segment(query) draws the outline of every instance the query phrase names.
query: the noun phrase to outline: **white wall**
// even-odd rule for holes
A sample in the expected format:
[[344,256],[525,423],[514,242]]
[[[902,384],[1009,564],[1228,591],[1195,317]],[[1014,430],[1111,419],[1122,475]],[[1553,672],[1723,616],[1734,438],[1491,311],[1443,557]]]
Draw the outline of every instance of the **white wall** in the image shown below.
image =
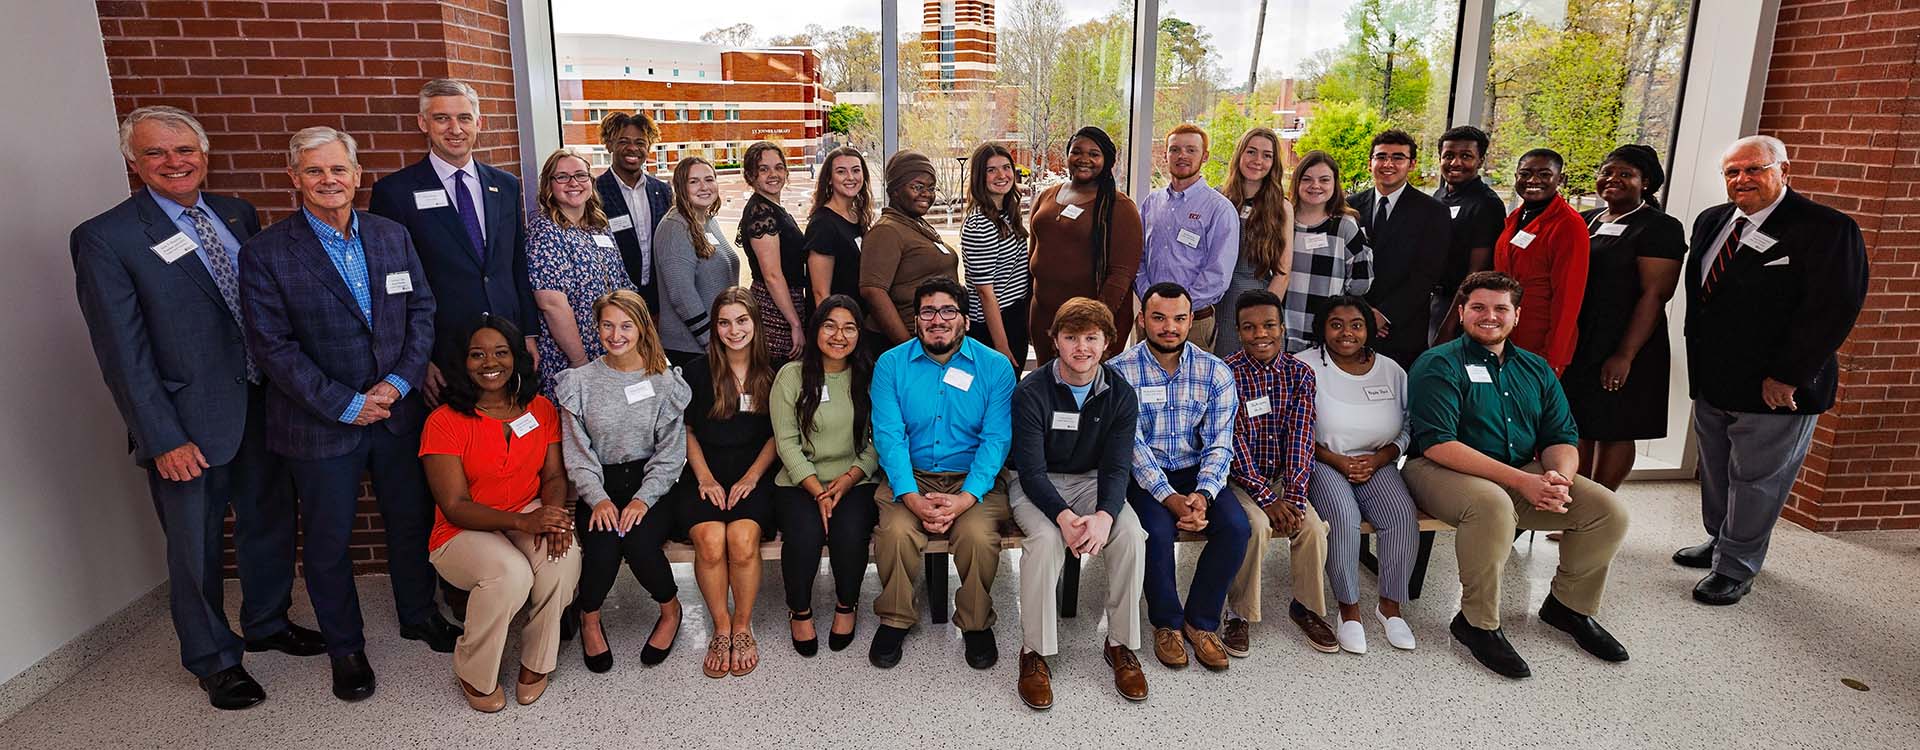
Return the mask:
[[76,636],[101,622],[164,579],[163,542],[142,473],[128,461],[124,426],[103,384],[78,310],[67,238],[74,225],[126,198],[125,162],[117,155],[114,112],[94,2],[14,2],[0,31],[0,102],[0,130],[12,145],[0,162],[0,185],[7,185],[0,213],[6,268],[0,275],[0,393],[6,394],[4,428],[0,428],[0,571],[0,682],[12,677]]

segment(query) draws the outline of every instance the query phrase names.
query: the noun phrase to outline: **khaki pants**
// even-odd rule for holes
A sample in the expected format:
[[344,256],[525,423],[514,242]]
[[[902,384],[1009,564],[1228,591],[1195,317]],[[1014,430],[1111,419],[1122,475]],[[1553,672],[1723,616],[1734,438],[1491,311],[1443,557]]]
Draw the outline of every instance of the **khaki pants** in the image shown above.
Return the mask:
[[[1326,615],[1326,563],[1328,526],[1309,504],[1300,529],[1291,537],[1289,543],[1291,587],[1294,599],[1317,615]],[[1251,622],[1262,621],[1262,564],[1271,539],[1272,525],[1264,511],[1239,487],[1231,487],[1232,491],[1247,515],[1251,531],[1244,561],[1229,590],[1229,605],[1233,611]]]
[[[1628,513],[1612,492],[1582,476],[1575,476],[1566,513],[1553,513],[1534,509],[1518,492],[1511,491],[1489,480],[1448,469],[1426,458],[1409,460],[1401,472],[1419,507],[1435,518],[1455,525],[1464,618],[1476,628],[1492,629],[1500,627],[1501,571],[1510,553],[1517,529],[1565,532],[1559,545],[1560,563],[1550,586],[1553,596],[1573,611],[1590,616],[1597,612],[1611,561],[1628,529]],[[1521,468],[1536,473],[1544,470],[1537,461]]]
[[[1010,483],[1010,511],[1025,536],[1020,564],[1019,602],[1024,646],[1043,656],[1057,654],[1058,605],[1057,590],[1067,552],[1058,524],[1030,501],[1017,479]],[[1145,569],[1145,533],[1131,507],[1124,503],[1113,518],[1107,544],[1099,554],[1106,562],[1108,576],[1106,606],[1109,638],[1131,649],[1139,649],[1142,639],[1141,606]],[[1046,477],[1076,514],[1089,515],[1097,511],[1098,472],[1076,474],[1050,473]]]
[[463,635],[458,639],[453,656],[454,673],[469,686],[488,695],[496,689],[509,624],[524,605],[530,609],[527,624],[522,628],[521,664],[530,671],[543,674],[552,672],[556,666],[561,614],[571,600],[580,575],[582,557],[576,542],[561,559],[551,562],[538,537],[515,532],[462,531],[430,554],[430,561],[441,577],[459,588],[470,591]]
[[[955,596],[952,622],[964,632],[991,628],[995,621],[990,589],[999,564],[1001,536],[999,526],[1010,516],[1005,475],[1000,475],[981,503],[957,517],[947,533],[950,551],[961,580]],[[919,619],[913,590],[924,569],[924,555],[929,536],[920,520],[904,503],[896,502],[889,482],[882,480],[875,495],[879,518],[873,536],[874,560],[882,589],[873,606],[883,625],[910,629]],[[917,472],[913,474],[921,492],[959,493],[966,477],[966,472]]]

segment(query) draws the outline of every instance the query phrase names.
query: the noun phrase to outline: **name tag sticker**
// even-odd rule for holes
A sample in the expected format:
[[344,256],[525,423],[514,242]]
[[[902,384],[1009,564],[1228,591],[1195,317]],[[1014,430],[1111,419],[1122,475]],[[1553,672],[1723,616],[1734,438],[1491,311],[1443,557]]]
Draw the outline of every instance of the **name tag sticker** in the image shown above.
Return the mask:
[[751,413],[754,409],[753,397],[749,394],[740,394],[739,398],[738,411],[745,413]]
[[956,368],[949,368],[943,377],[943,382],[964,392],[969,391],[974,378],[972,374]]
[[604,234],[592,234],[594,244],[599,247],[609,249],[615,248],[616,244],[614,240],[610,235]]
[[1250,217],[1253,207],[1250,205],[1240,207],[1239,215],[1241,219],[1246,219]]
[[1450,218],[1456,219],[1458,218],[1462,207],[1457,205],[1455,206],[1449,206]]
[[1513,246],[1521,248],[1527,248],[1535,238],[1535,235],[1525,231],[1519,231],[1509,240]]
[[654,385],[649,381],[641,381],[624,387],[624,393],[627,403],[632,404],[655,397]]
[[166,240],[158,244],[151,246],[151,250],[164,262],[170,264],[186,254],[192,252],[198,248],[197,244],[183,232],[178,232]]
[[1268,395],[1246,401],[1245,405],[1246,413],[1249,418],[1253,418],[1263,416],[1271,413],[1271,400]]
[[855,237],[853,241],[857,251],[862,249],[863,237]]
[[1392,400],[1394,396],[1392,387],[1387,385],[1381,385],[1377,386],[1368,386],[1364,387],[1364,393],[1368,401],[1381,401]]
[[1596,234],[1599,236],[1622,236],[1626,225],[1613,222],[1601,224],[1597,229]]
[[1329,240],[1327,234],[1311,233],[1304,236],[1304,244],[1307,249],[1323,249],[1329,246]]
[[634,226],[632,215],[623,215],[621,216],[613,217],[609,219],[609,232],[627,231],[632,230]]
[[953,251],[942,241],[940,241],[935,244],[943,255],[951,255]]
[[720,235],[711,233],[709,233],[709,242],[715,247],[720,247],[726,245]]
[[526,434],[539,427],[539,423],[536,417],[530,411],[509,423],[510,428],[513,430],[515,437],[524,437]]
[[1760,252],[1765,252],[1776,244],[1778,240],[1767,235],[1761,232],[1756,229],[1748,234],[1741,243]]
[[399,294],[413,291],[410,272],[402,271],[387,274],[385,278],[385,287],[388,294]]
[[1161,403],[1166,403],[1168,399],[1168,393],[1167,386],[1145,386],[1139,389],[1140,399],[1142,403],[1148,403],[1152,404]]
[[1061,412],[1057,411],[1052,413],[1051,426],[1052,430],[1074,431],[1078,430],[1081,415],[1076,412]]
[[1464,367],[1471,382],[1480,383],[1493,383],[1490,373],[1484,365],[1469,364]]
[[1078,218],[1085,211],[1077,205],[1066,205],[1061,210],[1060,215],[1067,220],[1073,220]]
[[822,404],[830,402],[831,399],[830,390],[827,386],[823,385],[820,391],[820,398],[819,400]]
[[443,190],[415,191],[414,196],[417,210],[424,210],[445,207],[450,205],[449,195]]
[[1191,248],[1197,248],[1201,238],[1199,234],[1187,229],[1181,229],[1177,236],[1178,242]]

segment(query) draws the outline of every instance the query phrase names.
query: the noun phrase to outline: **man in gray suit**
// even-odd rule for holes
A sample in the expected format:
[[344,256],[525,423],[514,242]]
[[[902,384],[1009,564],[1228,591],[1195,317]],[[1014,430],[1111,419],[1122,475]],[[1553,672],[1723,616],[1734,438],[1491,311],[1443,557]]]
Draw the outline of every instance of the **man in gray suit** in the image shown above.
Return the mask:
[[[148,472],[152,498],[166,534],[171,610],[185,667],[195,675],[216,709],[242,709],[264,701],[264,691],[242,667],[242,652],[276,650],[302,657],[324,652],[321,634],[288,621],[293,575],[294,501],[284,468],[264,447],[262,410],[264,387],[242,339],[236,263],[243,242],[260,230],[255,208],[244,200],[204,193],[208,143],[204,130],[187,112],[171,107],[143,107],[130,113],[119,129],[120,151],[146,186],[110,210],[81,224],[70,235],[78,298],[104,378],[128,429],[130,453]],[[222,529],[229,504],[234,508],[243,594],[241,639],[228,625],[223,601]]]

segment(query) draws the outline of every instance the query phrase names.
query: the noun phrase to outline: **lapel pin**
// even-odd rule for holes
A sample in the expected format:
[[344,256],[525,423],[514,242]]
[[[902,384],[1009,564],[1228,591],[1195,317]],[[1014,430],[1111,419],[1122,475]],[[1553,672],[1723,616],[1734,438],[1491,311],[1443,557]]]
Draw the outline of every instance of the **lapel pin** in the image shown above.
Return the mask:
[[488,186],[488,192],[498,192],[498,188],[495,186]]

